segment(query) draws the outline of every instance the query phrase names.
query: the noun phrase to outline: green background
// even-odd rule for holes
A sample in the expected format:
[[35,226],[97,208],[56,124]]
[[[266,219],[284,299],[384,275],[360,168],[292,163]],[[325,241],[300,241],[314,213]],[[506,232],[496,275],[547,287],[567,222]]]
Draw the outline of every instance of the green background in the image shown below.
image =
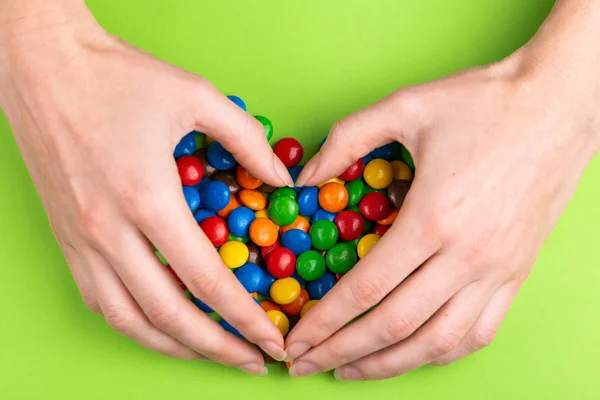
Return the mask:
[[[492,347],[446,368],[427,367],[390,381],[349,383],[337,382],[328,374],[292,381],[281,367],[271,367],[269,377],[259,378],[214,364],[176,361],[149,352],[111,330],[100,317],[86,311],[54,238],[5,120],[0,116],[0,252],[3,261],[0,270],[0,399],[99,398],[123,399],[218,398],[263,399],[309,398],[401,398],[570,399],[600,398],[599,292],[600,268],[596,222],[600,222],[600,158],[596,158],[589,167],[574,198],[542,252],[529,281],[524,286]],[[93,13],[109,31],[172,63],[205,76],[224,92],[242,96],[252,113],[267,115],[274,122],[276,135],[301,137],[311,154],[334,121],[373,102],[396,88],[440,77],[466,67],[487,63],[505,57],[528,40],[543,21],[554,2],[547,0],[296,1],[98,0],[88,1]]]

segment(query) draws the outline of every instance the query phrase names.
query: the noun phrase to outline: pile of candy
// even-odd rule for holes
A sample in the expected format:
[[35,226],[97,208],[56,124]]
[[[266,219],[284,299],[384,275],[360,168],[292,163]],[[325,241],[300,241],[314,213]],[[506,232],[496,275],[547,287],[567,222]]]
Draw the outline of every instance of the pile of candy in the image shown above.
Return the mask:
[[[200,133],[192,132],[184,137],[176,148],[174,154],[187,202],[201,228],[218,251],[225,265],[230,268],[242,285],[265,311],[284,336],[298,320],[306,314],[377,242],[387,231],[397,215],[411,184],[414,167],[410,154],[397,141],[378,148],[349,167],[343,174],[316,187],[276,188],[262,182],[251,175],[219,143]],[[301,144],[293,138],[283,138],[273,146],[274,152],[288,168],[293,179],[297,178],[302,168],[299,164],[304,154]],[[185,291],[195,304],[228,331],[240,337],[240,333],[204,303]],[[266,117],[255,116],[263,124],[268,141],[273,136],[273,126]],[[238,97],[228,96],[232,101],[246,111],[246,104]],[[157,250],[157,255],[166,266],[166,261]],[[186,286],[179,280],[183,290]]]

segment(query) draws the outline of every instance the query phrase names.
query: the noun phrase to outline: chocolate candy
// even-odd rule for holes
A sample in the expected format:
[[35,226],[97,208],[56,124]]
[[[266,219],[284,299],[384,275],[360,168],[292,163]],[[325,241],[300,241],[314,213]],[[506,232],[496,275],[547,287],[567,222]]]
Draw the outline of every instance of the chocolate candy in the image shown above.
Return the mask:
[[204,177],[211,177],[217,170],[209,163],[207,158],[206,155],[206,150],[207,149],[203,148],[198,150],[192,155],[196,158],[201,162],[204,168]]
[[387,192],[388,197],[393,207],[399,209],[402,205],[409,190],[411,185],[411,181],[395,181],[388,187]]
[[227,170],[225,171],[218,171],[213,175],[212,179],[215,180],[220,181],[226,184],[231,194],[235,194],[241,190],[241,185],[237,181],[235,174],[232,172]]

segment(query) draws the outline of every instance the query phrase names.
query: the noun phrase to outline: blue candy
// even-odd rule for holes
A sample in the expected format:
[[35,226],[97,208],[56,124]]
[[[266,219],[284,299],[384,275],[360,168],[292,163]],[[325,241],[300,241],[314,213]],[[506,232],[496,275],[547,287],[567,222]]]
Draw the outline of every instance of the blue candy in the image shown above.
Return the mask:
[[195,212],[198,208],[200,205],[201,200],[200,195],[197,190],[193,187],[190,187],[184,186],[182,187],[184,196],[189,208],[190,208],[191,212]]
[[213,211],[205,209],[198,209],[194,214],[194,218],[196,219],[197,223],[201,223],[203,221],[207,218],[218,215]]
[[226,321],[227,320],[222,319],[219,323],[226,331],[231,333],[236,336],[242,339],[244,339],[244,337],[239,331]]
[[306,282],[306,280],[299,275],[295,270],[291,277],[298,281],[300,285],[304,285]]
[[174,158],[179,158],[188,155],[188,156],[193,154],[196,148],[196,141],[193,135],[189,133],[182,138],[175,148],[174,153]]
[[287,248],[293,252],[296,256],[311,249],[311,240],[308,234],[302,230],[298,229],[291,229],[283,234],[280,242],[281,246]]
[[305,187],[298,196],[297,201],[299,209],[299,214],[305,216],[313,216],[319,208],[318,195],[319,189],[315,187]]
[[314,214],[312,218],[312,222],[313,224],[320,220],[328,220],[332,222],[333,222],[337,214],[338,213],[332,213],[328,212],[323,209],[319,208]]
[[235,275],[244,288],[250,293],[256,292],[261,289],[265,281],[265,274],[262,269],[258,265],[251,263],[247,263],[240,267],[235,270]]
[[271,286],[276,280],[276,278],[271,275],[267,272],[265,270],[264,275],[264,282],[262,286],[258,291],[258,293],[264,296],[270,297],[270,290]]
[[322,277],[314,281],[308,282],[306,285],[306,289],[309,295],[311,300],[319,300],[336,284],[336,279],[334,275],[329,272],[325,272]]
[[238,96],[230,95],[231,96],[227,96],[230,100],[243,110],[247,112],[247,108],[245,102],[240,98]]
[[234,235],[240,237],[247,237],[249,234],[249,226],[256,218],[254,211],[247,207],[242,206],[235,209],[231,212],[227,220],[227,224],[230,232]]
[[231,194],[227,185],[220,181],[211,181],[203,187],[201,194],[202,202],[203,207],[213,211],[219,211],[225,208],[229,203]]
[[228,151],[219,143],[215,141],[209,145],[206,155],[209,162],[215,169],[220,170],[228,170],[236,166],[237,162],[234,158],[232,154]]
[[210,313],[214,312],[214,310],[203,302],[203,301],[195,297],[193,297],[192,300],[195,305],[202,311],[206,313]]
[[[296,181],[299,175],[303,168],[303,166],[302,165],[298,165],[294,167],[293,167],[288,170],[291,177],[294,182]],[[293,189],[297,192],[301,191],[304,188],[302,187],[294,187]]]
[[327,139],[328,136],[326,136],[320,141],[319,148],[321,148]]
[[[365,166],[374,158],[371,154],[365,155],[367,156],[362,157],[363,165]],[[362,178],[362,175],[361,176]]]
[[378,158],[383,159],[388,161],[399,160],[401,159],[401,144],[395,141],[375,149],[369,154],[374,158]]

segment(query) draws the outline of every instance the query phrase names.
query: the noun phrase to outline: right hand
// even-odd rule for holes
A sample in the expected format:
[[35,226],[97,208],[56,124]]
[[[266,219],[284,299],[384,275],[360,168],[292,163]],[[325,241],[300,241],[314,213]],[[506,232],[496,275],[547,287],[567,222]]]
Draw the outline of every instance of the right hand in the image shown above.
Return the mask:
[[274,358],[283,360],[283,338],[275,326],[226,267],[195,221],[185,201],[173,156],[174,147],[185,134],[193,130],[204,132],[218,140],[256,177],[272,185],[281,186],[291,182],[288,172],[269,147],[261,124],[230,101],[204,79],[163,62],[107,34],[89,15],[90,22],[74,34],[69,23],[50,33],[36,31],[14,43],[0,45],[0,68],[7,79],[0,82],[4,90],[0,101],[49,218],[51,226],[62,249],[87,307],[103,315],[113,328],[149,348],[170,356],[185,359],[210,359],[256,374],[267,373],[259,350],[224,330],[188,300],[169,271],[161,264],[153,252],[153,244],[157,247],[192,293],[209,305],[248,339]]

